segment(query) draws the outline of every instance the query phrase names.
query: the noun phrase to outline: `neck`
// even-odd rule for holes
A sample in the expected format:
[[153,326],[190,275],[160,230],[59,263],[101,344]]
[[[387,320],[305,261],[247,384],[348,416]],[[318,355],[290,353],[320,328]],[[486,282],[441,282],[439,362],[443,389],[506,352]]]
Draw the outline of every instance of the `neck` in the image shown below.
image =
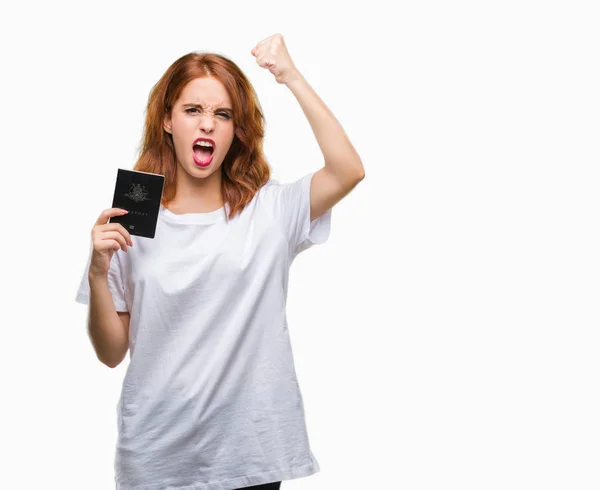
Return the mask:
[[176,190],[174,199],[168,205],[168,209],[179,214],[184,213],[205,213],[214,211],[222,207],[224,203],[222,196],[221,189],[222,170],[217,168],[217,171],[205,178],[194,178],[182,169],[178,169],[176,181]]

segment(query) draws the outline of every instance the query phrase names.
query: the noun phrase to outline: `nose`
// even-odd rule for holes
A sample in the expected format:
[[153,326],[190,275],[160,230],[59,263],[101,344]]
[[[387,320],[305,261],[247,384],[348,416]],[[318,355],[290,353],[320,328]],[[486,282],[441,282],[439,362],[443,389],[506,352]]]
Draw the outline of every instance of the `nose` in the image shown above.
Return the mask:
[[213,131],[214,129],[214,123],[213,119],[212,114],[205,114],[200,117],[200,127],[204,132],[209,133]]

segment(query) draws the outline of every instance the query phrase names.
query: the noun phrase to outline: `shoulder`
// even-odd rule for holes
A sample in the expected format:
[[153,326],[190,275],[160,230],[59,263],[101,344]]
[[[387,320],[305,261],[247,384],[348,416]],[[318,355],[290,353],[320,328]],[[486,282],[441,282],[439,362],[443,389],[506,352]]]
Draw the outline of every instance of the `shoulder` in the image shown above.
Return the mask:
[[279,181],[279,180],[272,178],[271,178],[259,189],[258,193],[268,193],[275,189],[276,188],[282,185]]
[[315,172],[310,172],[290,182],[282,182],[274,178],[269,179],[258,191],[270,197],[276,198],[280,196],[284,196],[302,193],[307,185],[310,185],[310,181]]
[[278,180],[274,179],[270,179],[260,187],[256,194],[256,197],[259,202],[263,202],[268,200],[272,200],[276,196],[282,185]]

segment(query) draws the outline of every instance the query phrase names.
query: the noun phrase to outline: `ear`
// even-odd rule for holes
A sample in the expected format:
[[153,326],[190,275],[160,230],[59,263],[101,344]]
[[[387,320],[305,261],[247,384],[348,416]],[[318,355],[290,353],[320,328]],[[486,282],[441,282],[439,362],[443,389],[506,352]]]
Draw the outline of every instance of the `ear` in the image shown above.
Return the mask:
[[171,125],[171,118],[169,113],[166,113],[163,120],[163,127],[167,133],[172,134]]

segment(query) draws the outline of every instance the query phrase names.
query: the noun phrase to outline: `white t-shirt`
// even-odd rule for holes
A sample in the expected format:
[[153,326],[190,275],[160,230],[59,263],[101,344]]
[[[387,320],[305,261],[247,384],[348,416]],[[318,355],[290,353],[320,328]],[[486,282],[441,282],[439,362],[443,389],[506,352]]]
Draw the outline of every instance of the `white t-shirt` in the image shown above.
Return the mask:
[[[331,211],[310,222],[310,184],[314,171],[291,183],[281,184],[272,179],[260,189],[241,214],[228,221],[224,213],[230,206],[208,213],[175,214],[161,206],[154,240],[132,235],[133,245],[126,253],[118,249],[111,260],[108,282],[116,310],[130,312],[129,361],[117,407],[118,437],[114,462],[116,490],[225,490],[308,476],[321,470],[307,438],[303,401],[297,380],[288,331],[286,308],[289,267],[297,254],[315,244],[326,243],[330,233]],[[76,297],[76,301],[87,305],[89,290],[87,275],[92,247]]]

